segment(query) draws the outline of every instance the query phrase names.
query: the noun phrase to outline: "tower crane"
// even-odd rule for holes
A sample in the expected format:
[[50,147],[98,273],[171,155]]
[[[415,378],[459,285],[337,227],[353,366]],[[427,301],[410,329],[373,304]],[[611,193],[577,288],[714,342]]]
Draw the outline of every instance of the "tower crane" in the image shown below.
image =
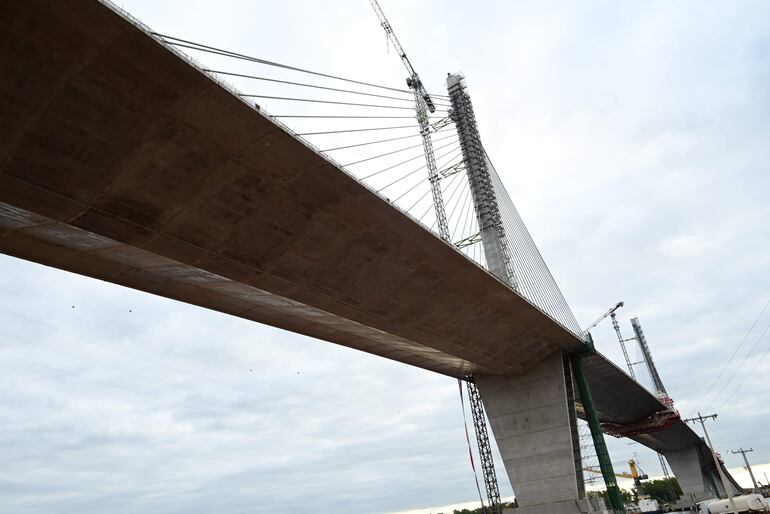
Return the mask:
[[[441,175],[437,169],[431,137],[431,132],[437,128],[430,125],[429,113],[436,112],[435,104],[423,84],[417,72],[412,65],[377,0],[369,0],[389,41],[394,47],[406,68],[408,75],[405,83],[413,91],[416,114],[422,140],[439,234],[445,242],[452,244],[440,184]],[[491,446],[486,427],[486,420],[480,393],[471,376],[465,379],[470,402],[482,471],[490,510],[494,514],[501,514],[501,499],[493,461]],[[448,124],[451,120],[447,118],[438,124]]]
[[435,112],[435,106],[429,94],[423,85],[416,71],[409,60],[379,4],[376,0],[369,0],[382,25],[390,42],[394,47],[405,66],[409,75],[406,80],[407,86],[419,94],[421,98],[425,103],[427,108],[431,113]]
[[625,343],[629,340],[623,338],[616,316],[615,311],[624,306],[624,301],[619,302],[603,314],[583,331],[585,335],[602,321],[609,316],[612,320],[613,327],[616,333],[620,345],[631,377],[636,379],[635,373],[633,367],[634,363],[631,362]]
[[612,315],[615,311],[624,306],[624,302],[621,301],[604,313],[591,324],[583,330],[583,333],[586,334],[595,327],[608,316]]
[[[631,319],[631,323],[635,336],[627,339],[623,338],[615,313],[625,303],[621,301],[607,311],[603,314],[583,331],[584,336],[606,318],[610,316],[628,368],[630,376],[636,380],[633,365],[644,363],[648,370],[655,389],[655,393],[659,400],[671,410],[674,411],[673,401],[668,394],[655,365],[645,336],[637,317]],[[639,362],[632,363],[629,357],[625,342],[636,340],[642,352],[643,360]]]
[[376,0],[369,0],[390,42],[394,47],[406,68],[408,75],[406,82],[407,86],[413,91],[418,122],[422,139],[427,168],[439,233],[440,237],[451,244],[448,224],[441,189],[439,182],[441,177],[438,171],[435,159],[431,137],[431,128],[429,114],[435,112],[436,108],[430,95],[425,88],[417,72],[412,65],[379,4]]

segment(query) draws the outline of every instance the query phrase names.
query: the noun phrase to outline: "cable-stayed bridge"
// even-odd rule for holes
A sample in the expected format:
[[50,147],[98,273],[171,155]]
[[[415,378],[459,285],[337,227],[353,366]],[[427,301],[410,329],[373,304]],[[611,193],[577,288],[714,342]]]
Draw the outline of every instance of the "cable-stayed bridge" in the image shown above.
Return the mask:
[[[413,91],[329,75],[154,32],[115,7],[93,0],[69,3],[33,1],[5,6],[0,29],[6,43],[1,50],[8,72],[0,83],[0,252],[286,329],[461,379],[474,376],[519,503],[533,512],[577,512],[587,509],[576,423],[589,402],[603,425],[665,454],[685,491],[698,497],[710,493],[713,462],[697,435],[652,394],[603,356],[592,351],[485,151],[481,155],[497,208],[515,285],[491,271],[466,153],[449,94],[434,94],[436,111],[428,115],[449,241],[441,239],[419,126],[413,113]],[[318,80],[265,74],[264,69],[277,69]],[[575,385],[583,374],[586,390]],[[590,389],[593,402],[582,396]]]

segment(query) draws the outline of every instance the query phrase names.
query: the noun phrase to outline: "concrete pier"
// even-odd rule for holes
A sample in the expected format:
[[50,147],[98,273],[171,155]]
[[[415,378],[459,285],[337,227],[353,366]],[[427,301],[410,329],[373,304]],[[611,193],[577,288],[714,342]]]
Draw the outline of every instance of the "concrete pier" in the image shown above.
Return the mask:
[[523,514],[572,514],[589,511],[584,491],[574,406],[571,375],[561,353],[557,352],[550,355],[526,374],[510,377],[483,375],[475,375],[475,381],[480,390],[489,421],[503,459],[504,465],[520,507],[517,511]]
[[[713,459],[708,459],[708,452],[704,455],[704,450],[708,451],[707,447],[703,446],[699,447],[693,446],[683,450],[662,452],[670,466],[682,489],[684,497],[695,502],[717,496],[725,498],[726,494],[718,473],[713,467]],[[731,490],[733,495],[743,494],[742,489],[729,480],[727,485]]]

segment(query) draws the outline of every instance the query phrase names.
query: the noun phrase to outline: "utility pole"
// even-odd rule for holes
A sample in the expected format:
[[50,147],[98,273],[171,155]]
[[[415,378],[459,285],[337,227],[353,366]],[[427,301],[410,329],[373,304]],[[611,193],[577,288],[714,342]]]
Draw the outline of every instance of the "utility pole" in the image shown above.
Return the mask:
[[689,422],[699,421],[703,430],[707,444],[712,454],[713,459],[717,468],[725,493],[727,494],[730,505],[731,512],[738,514],[732,491],[732,489],[727,487],[727,479],[709,437],[705,424],[705,420],[710,419],[716,419],[718,415],[716,413],[711,415],[703,416],[698,411],[698,416],[696,417],[685,419],[682,421]]
[[746,453],[753,452],[753,448],[747,449],[740,448],[739,450],[735,451],[731,451],[731,453],[736,454],[741,454],[745,463],[745,468],[749,473],[753,486],[753,492],[758,494],[759,488],[757,482],[754,477],[753,472],[746,456]]

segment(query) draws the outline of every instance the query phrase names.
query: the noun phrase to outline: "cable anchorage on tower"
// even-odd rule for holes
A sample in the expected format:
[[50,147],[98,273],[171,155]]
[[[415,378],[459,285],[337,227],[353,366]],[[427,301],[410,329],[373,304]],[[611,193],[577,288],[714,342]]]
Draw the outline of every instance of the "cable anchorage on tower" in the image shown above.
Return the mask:
[[518,291],[518,281],[512,263],[512,257],[486,160],[486,155],[482,146],[473,108],[464,78],[461,74],[450,75],[446,78],[451,105],[450,117],[455,121],[479,228],[489,271],[514,289]]

